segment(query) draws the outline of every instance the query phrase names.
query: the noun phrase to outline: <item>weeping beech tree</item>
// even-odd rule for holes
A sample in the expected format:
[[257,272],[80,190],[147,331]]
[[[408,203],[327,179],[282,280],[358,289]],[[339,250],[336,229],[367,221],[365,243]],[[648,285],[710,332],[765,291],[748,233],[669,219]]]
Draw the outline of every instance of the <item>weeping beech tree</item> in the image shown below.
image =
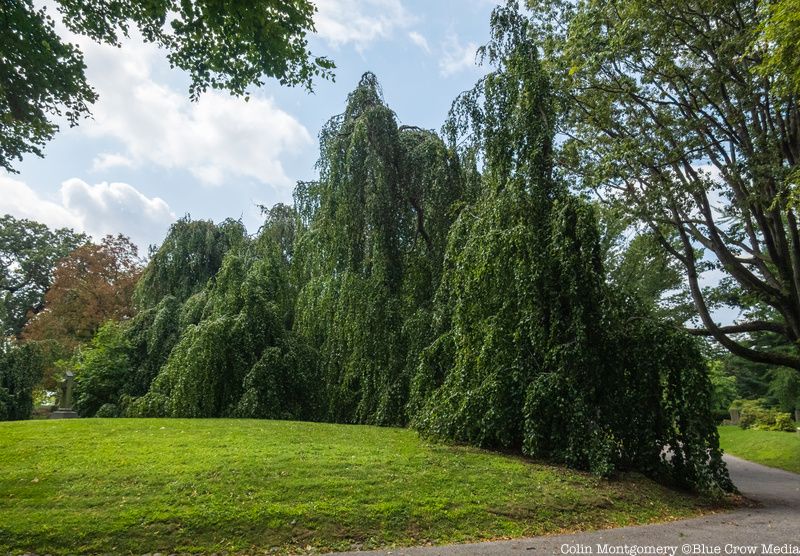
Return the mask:
[[318,393],[320,389],[313,351],[291,331],[294,295],[288,275],[289,267],[280,243],[275,241],[269,228],[265,228],[258,238],[231,250],[225,256],[220,269],[205,289],[202,297],[193,297],[200,306],[184,305],[184,310],[193,313],[180,316],[185,325],[178,340],[146,395],[130,403],[129,416],[290,418],[297,419],[318,419],[321,405]]
[[136,287],[134,299],[139,310],[151,308],[159,304],[165,296],[172,296],[182,303],[192,295],[202,290],[210,279],[214,277],[220,268],[225,254],[233,248],[241,246],[245,243],[247,232],[242,222],[231,219],[227,219],[217,225],[207,220],[191,220],[188,215],[172,224],[167,236],[161,246],[151,254],[151,259]]
[[[184,330],[191,324],[197,324],[207,300],[207,284],[218,273],[226,253],[247,243],[247,233],[241,222],[229,219],[219,224],[203,220],[193,221],[187,216],[173,223],[161,247],[151,252],[151,258],[136,285],[133,296],[137,311],[133,318],[121,321],[118,325],[111,323],[86,346],[72,358],[70,365],[79,377],[76,387],[77,410],[83,415],[93,416],[102,407],[101,415],[109,417],[125,414],[129,405],[147,394]],[[154,410],[147,414],[160,415],[164,413]]]
[[321,370],[327,390],[327,418],[335,421],[386,424],[405,424],[409,377],[427,337],[430,306],[438,280],[447,233],[464,190],[457,158],[433,132],[405,126],[399,128],[395,114],[385,105],[376,77],[368,72],[349,96],[345,112],[331,119],[321,132],[320,177],[317,182],[299,184],[295,195],[296,205],[306,229],[299,236],[295,250],[296,279],[302,286],[296,309],[296,329],[319,349]]
[[695,341],[609,292],[602,265],[598,227],[592,206],[575,196],[554,175],[552,161],[555,105],[525,21],[512,4],[493,13],[491,42],[481,52],[497,68],[455,102],[447,128],[452,142],[459,140],[483,160],[483,189],[479,199],[461,212],[449,235],[440,287],[436,297],[434,342],[425,349],[413,381],[410,406],[414,425],[425,435],[498,448],[522,449],[525,453],[605,474],[618,469],[636,469],[701,489],[732,489],[721,455],[709,405],[710,388]]
[[120,323],[109,322],[86,348],[75,356],[70,364],[78,373],[77,390],[78,410],[85,415],[145,417],[150,416],[288,418],[299,419],[319,419],[322,405],[319,395],[321,391],[314,351],[291,331],[296,290],[290,277],[291,245],[297,220],[295,210],[280,204],[266,211],[266,221],[256,238],[249,237],[241,223],[229,220],[219,224],[181,220],[173,226],[165,242],[150,262],[137,290],[140,310],[134,318]]

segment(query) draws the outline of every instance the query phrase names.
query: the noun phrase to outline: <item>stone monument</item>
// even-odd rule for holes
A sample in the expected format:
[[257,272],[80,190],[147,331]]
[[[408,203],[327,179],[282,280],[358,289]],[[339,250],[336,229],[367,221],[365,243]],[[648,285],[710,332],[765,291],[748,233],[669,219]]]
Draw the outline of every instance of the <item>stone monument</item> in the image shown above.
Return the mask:
[[78,414],[73,410],[72,403],[72,393],[74,381],[74,373],[67,371],[65,374],[65,378],[60,381],[59,385],[60,389],[58,401],[58,407],[56,411],[52,412],[50,418],[53,419],[79,418]]

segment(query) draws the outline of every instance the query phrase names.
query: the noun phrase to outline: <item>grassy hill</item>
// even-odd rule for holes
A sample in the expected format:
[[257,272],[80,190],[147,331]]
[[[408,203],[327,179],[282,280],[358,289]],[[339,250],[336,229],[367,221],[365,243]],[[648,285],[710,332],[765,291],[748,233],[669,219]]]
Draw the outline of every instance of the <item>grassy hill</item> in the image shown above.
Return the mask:
[[795,433],[775,431],[746,430],[733,426],[723,426],[719,428],[721,446],[726,452],[736,456],[768,466],[782,469],[796,473],[800,473],[800,435]]
[[636,475],[610,482],[560,468],[474,449],[426,444],[412,430],[290,422],[230,420],[91,420],[0,423],[0,553],[26,551],[41,553],[200,552],[327,551],[337,549],[452,542],[534,535],[674,519],[711,509],[702,499],[672,492]]

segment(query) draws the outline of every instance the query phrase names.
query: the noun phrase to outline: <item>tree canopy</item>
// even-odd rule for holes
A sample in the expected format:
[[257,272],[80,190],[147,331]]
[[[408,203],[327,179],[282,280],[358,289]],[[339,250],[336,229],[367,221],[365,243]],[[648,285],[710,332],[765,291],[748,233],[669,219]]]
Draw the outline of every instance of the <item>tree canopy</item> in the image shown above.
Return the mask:
[[[790,18],[784,3],[765,4],[733,0],[711,0],[547,2],[531,1],[535,41],[543,49],[545,69],[554,77],[562,113],[557,130],[566,138],[558,152],[559,167],[582,187],[615,204],[638,221],[681,266],[703,328],[695,332],[712,336],[730,352],[754,361],[800,368],[800,353],[767,352],[745,345],[735,334],[762,330],[780,335],[796,347],[800,332],[800,235],[792,197],[800,148],[800,131],[797,98],[780,75],[760,72],[768,51],[782,60],[792,47],[778,28]],[[745,309],[745,319],[733,326],[720,326],[712,312],[723,300]],[[711,267],[726,275],[715,293],[702,285],[701,275]],[[759,319],[765,306],[773,310],[774,320]],[[762,29],[767,41],[753,41]]]
[[206,220],[192,220],[187,216],[172,224],[165,239],[159,248],[152,253],[149,262],[136,286],[134,297],[137,305],[141,308],[148,308],[157,305],[166,296],[173,296],[181,303],[204,288],[209,280],[214,277],[221,267],[224,256],[230,249],[243,245],[246,240],[246,231],[241,222],[229,219],[218,225]]
[[427,435],[496,448],[514,448],[536,457],[563,462],[601,474],[631,468],[695,487],[731,489],[709,412],[710,386],[697,344],[678,329],[648,312],[634,299],[611,292],[606,278],[596,213],[587,202],[576,197],[554,171],[553,160],[555,100],[550,80],[542,68],[528,22],[511,3],[492,12],[492,40],[481,52],[495,69],[455,103],[448,126],[452,140],[479,154],[484,163],[482,191],[478,201],[462,211],[450,232],[441,284],[436,297],[434,340],[423,352],[413,386],[414,425]]
[[763,56],[759,72],[768,79],[776,81],[779,86],[783,86],[796,94],[800,94],[800,0],[776,0],[778,1],[762,3],[760,9],[767,14],[759,29],[760,32],[753,46],[755,53]]
[[10,215],[3,215],[0,221],[0,324],[3,336],[18,336],[31,315],[40,312],[44,306],[44,296],[52,282],[54,269],[59,261],[80,246],[88,243],[88,237],[65,228],[52,230],[40,223],[24,219],[17,219]]
[[320,145],[320,181],[298,185],[295,196],[298,210],[308,229],[298,236],[294,259],[302,286],[297,303],[296,328],[320,353],[321,372],[328,389],[328,418],[339,421],[385,424],[405,424],[410,375],[418,352],[426,338],[425,328],[440,269],[447,232],[455,212],[455,203],[464,196],[458,160],[434,132],[398,125],[395,114],[385,105],[376,77],[368,72],[349,96],[345,112],[331,119],[322,131]]
[[[164,49],[170,65],[188,72],[190,79],[189,96],[194,101],[209,88],[224,89],[235,95],[245,95],[249,87],[262,85],[265,78],[275,78],[283,85],[301,85],[311,90],[314,77],[331,78],[334,65],[329,59],[311,55],[305,35],[314,29],[314,5],[307,0],[282,0],[274,3],[250,0],[233,3],[220,0],[57,0],[54,4],[66,27],[72,32],[102,43],[118,45],[136,29],[144,41],[154,43]],[[52,13],[45,7],[35,7],[33,0],[14,0],[0,4],[0,34],[5,38],[0,45],[0,166],[12,172],[14,163],[28,152],[42,157],[42,148],[58,129],[55,119],[63,116],[71,126],[89,114],[89,107],[98,97],[86,79],[83,55],[76,46],[65,42],[57,33]]]
[[47,340],[55,341],[69,350],[91,339],[102,324],[108,320],[121,320],[131,317],[133,313],[132,300],[133,290],[141,270],[136,246],[125,236],[105,236],[100,244],[86,244],[59,261],[54,271],[53,282],[44,297],[44,309],[28,322],[23,332],[25,339],[40,341]]

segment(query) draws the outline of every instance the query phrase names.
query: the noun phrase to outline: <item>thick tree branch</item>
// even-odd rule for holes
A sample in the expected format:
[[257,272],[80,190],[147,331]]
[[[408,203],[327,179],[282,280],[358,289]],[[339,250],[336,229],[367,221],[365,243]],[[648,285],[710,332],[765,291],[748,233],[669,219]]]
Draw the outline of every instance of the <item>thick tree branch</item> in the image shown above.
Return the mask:
[[[726,326],[721,326],[717,327],[718,331],[725,334],[733,334],[751,332],[759,332],[764,331],[769,332],[773,332],[784,335],[786,334],[786,328],[784,324],[776,322],[760,321],[752,321],[750,322]],[[687,333],[698,336],[714,336],[713,332],[707,329],[687,329]]]
[[423,238],[429,250],[433,251],[433,244],[431,239],[428,233],[426,232],[424,224],[424,214],[423,210],[416,199],[409,197],[409,201],[415,211],[417,219],[417,231]]

